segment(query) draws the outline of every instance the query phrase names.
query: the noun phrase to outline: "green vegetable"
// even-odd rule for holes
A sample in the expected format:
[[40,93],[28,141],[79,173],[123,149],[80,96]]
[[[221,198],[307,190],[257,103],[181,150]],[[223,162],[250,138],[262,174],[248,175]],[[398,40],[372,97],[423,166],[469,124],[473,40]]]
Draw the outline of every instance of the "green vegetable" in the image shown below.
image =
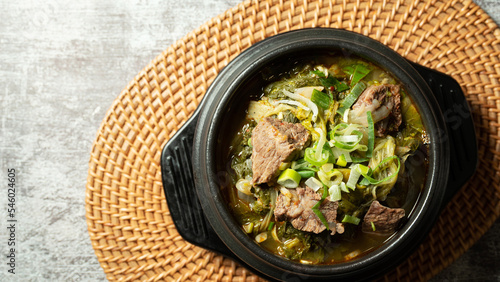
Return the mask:
[[324,73],[320,70],[314,70],[310,72],[312,74],[317,76],[321,78],[325,78],[326,77]]
[[341,191],[345,192],[346,193],[350,193],[349,189],[347,188],[345,183],[343,182],[341,182],[339,186]]
[[352,75],[354,73],[356,65],[348,65],[350,66],[346,66],[341,70],[345,71],[343,72],[349,75]]
[[291,165],[291,168],[297,171],[300,170],[304,169],[308,169],[309,167],[309,163],[303,159],[298,159],[300,160],[293,161]]
[[298,187],[299,184],[301,179],[301,175],[296,171],[292,169],[288,168],[282,172],[278,178],[277,183],[287,188],[294,188]]
[[346,185],[349,189],[353,190],[356,188],[356,184],[362,174],[361,173],[357,168],[359,165],[359,164],[357,165],[351,169],[348,181],[346,184]]
[[312,93],[311,100],[313,102],[318,106],[326,110],[327,109],[329,108],[331,102],[331,98],[326,94],[322,92],[315,89],[314,89]]
[[319,208],[321,204],[326,198],[328,195],[328,187],[325,185],[323,185],[323,191],[321,199],[311,208],[313,212],[317,215],[320,220],[325,226],[328,231],[329,229],[329,225],[326,219],[322,213],[319,209]]
[[332,185],[329,189],[330,199],[330,201],[337,201],[341,200],[341,190],[340,186],[335,184],[336,185]]
[[272,222],[269,224],[268,231],[271,231],[273,229],[275,222]]
[[342,154],[337,160],[336,165],[344,167],[348,164],[347,163],[346,158],[344,154]]
[[340,114],[343,115],[346,109],[348,109],[353,105],[364,90],[365,90],[367,86],[364,82],[360,82],[355,85],[354,86],[351,91],[346,97],[342,103],[342,106],[336,111]]
[[331,87],[335,87],[334,88],[337,92],[341,92],[345,91],[349,89],[349,86],[345,83],[339,81],[335,78],[330,76],[331,77],[325,78],[320,78],[319,80],[323,86],[327,89],[331,89]]
[[318,149],[310,148],[306,148],[305,151],[304,159],[311,164],[315,166],[319,167],[323,165],[328,162],[330,156],[328,151],[323,148],[319,159],[316,159],[316,150]]
[[329,229],[329,225],[326,219],[322,213],[319,209],[319,204],[321,202],[318,202],[318,204],[317,204],[312,208],[313,212],[317,215],[320,220],[325,226],[328,231]]
[[352,163],[361,163],[366,162],[370,160],[369,158],[365,158],[353,156],[351,156]]
[[[359,144],[363,137],[362,131],[356,130],[347,130],[348,126],[343,123],[336,125],[335,127],[330,135],[331,138],[334,142],[335,147],[347,151],[352,151],[357,149],[364,146],[361,146]],[[344,135],[348,133],[350,135]]]
[[360,164],[359,163],[356,167],[356,168],[362,175],[366,175],[371,173],[371,169],[367,166]]
[[254,225],[254,223],[253,222],[249,222],[243,225],[243,227],[244,231],[249,234],[252,233]]
[[371,70],[372,69],[367,66],[362,64],[358,64],[355,68],[353,74],[352,73],[351,85],[353,85],[357,83],[367,75]]
[[311,170],[301,170],[296,172],[303,178],[309,178],[314,176],[315,175],[315,171]]
[[367,158],[371,158],[373,153],[375,137],[374,130],[374,124],[373,119],[371,113],[371,111],[367,111],[368,131],[368,146],[367,144],[368,150],[367,148],[366,156]]
[[342,220],[342,223],[348,223],[352,224],[357,225],[360,223],[360,218],[358,218],[354,216],[348,215],[346,214]]
[[[324,165],[323,165],[319,171],[317,172],[318,176],[324,185],[328,186],[329,187],[335,184],[340,184],[343,178],[343,174],[337,169],[333,169],[333,165],[332,163],[328,163]],[[330,164],[332,168],[328,169],[324,167]]]
[[404,122],[408,125],[406,126],[412,129],[421,133],[424,131],[423,123],[422,122],[421,117],[414,105],[412,104],[411,100],[402,89],[401,92],[402,97],[401,102],[401,113],[403,117]]
[[373,174],[379,170],[386,163],[390,161],[395,160],[397,161],[397,170],[388,176],[382,179],[375,179],[368,174],[370,173],[366,173],[360,172],[366,180],[366,181],[364,180],[359,184],[365,185],[368,180],[368,184],[377,185],[381,184],[389,180],[394,177],[399,173],[400,167],[400,162],[398,157],[396,156],[391,156],[386,158],[381,162],[371,171],[373,171],[372,175]]
[[371,223],[372,230],[375,231],[376,231],[376,228],[374,223],[373,222],[369,222]]

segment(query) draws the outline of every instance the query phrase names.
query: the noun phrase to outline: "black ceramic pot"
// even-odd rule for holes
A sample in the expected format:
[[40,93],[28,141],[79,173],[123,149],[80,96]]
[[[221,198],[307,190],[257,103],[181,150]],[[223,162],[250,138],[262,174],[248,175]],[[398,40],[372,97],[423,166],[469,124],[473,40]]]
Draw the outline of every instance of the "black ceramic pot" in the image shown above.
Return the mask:
[[[189,242],[231,257],[257,274],[269,280],[367,280],[382,274],[395,267],[409,256],[421,242],[432,228],[442,208],[473,173],[477,163],[477,147],[470,111],[460,87],[451,77],[409,62],[388,47],[365,36],[344,30],[317,28],[287,32],[264,40],[250,47],[227,65],[216,78],[208,90],[202,103],[188,122],[165,146],[162,156],[162,175],[167,202],[178,231]],[[424,188],[403,227],[382,246],[366,255],[352,261],[333,265],[306,265],[290,261],[266,251],[245,234],[231,214],[221,193],[221,188],[227,180],[228,167],[221,155],[225,145],[231,137],[228,133],[246,106],[250,94],[263,86],[262,73],[276,71],[291,62],[313,55],[327,53],[334,51],[349,57],[353,55],[366,59],[391,72],[406,89],[419,110],[430,140],[428,156],[428,170]]]

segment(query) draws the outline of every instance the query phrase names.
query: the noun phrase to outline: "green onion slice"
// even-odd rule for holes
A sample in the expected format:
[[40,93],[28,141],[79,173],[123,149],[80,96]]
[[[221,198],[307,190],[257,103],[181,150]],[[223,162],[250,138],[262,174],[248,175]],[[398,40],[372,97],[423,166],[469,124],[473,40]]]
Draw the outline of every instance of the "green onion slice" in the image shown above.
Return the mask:
[[322,213],[319,209],[319,204],[322,202],[318,202],[312,209],[313,212],[317,215],[320,220],[325,226],[328,231],[329,229],[329,225],[326,219]]
[[342,223],[348,223],[352,224],[357,225],[360,223],[360,218],[354,216],[348,215],[346,214],[342,220]]
[[343,123],[341,123],[334,127],[333,132],[329,135],[334,142],[334,146],[338,148],[349,152],[355,150],[359,148],[363,149],[363,147],[359,144],[363,137],[363,133],[361,131],[353,129],[347,130],[349,126]]
[[351,156],[352,163],[361,163],[366,162],[370,160],[370,158],[365,158],[353,156]]
[[355,65],[350,65],[342,68],[343,72],[349,75],[352,75],[354,73],[355,69]]
[[341,189],[339,185],[333,184],[329,189],[330,201],[337,201],[341,200]]
[[350,193],[349,189],[347,188],[345,183],[343,182],[341,182],[339,186],[340,186],[341,191],[345,192],[346,193]]
[[311,96],[311,101],[315,103],[318,106],[326,110],[327,109],[329,108],[331,102],[331,98],[325,93],[314,89]]
[[296,172],[302,177],[300,178],[309,178],[314,176],[315,175],[315,171],[311,170],[300,170]]
[[277,183],[287,188],[294,188],[298,187],[299,184],[301,179],[301,175],[296,171],[292,169],[287,169],[282,172],[278,178]]
[[398,157],[396,156],[389,156],[391,157],[387,157],[384,159],[373,169],[371,174],[379,169],[381,166],[390,161],[395,160],[397,161],[397,170],[392,174],[382,179],[378,180],[373,178],[369,175],[371,173],[365,173],[367,174],[362,173],[363,176],[366,180],[365,182],[364,178],[361,184],[365,185],[367,180],[369,184],[375,185],[378,185],[383,183],[389,180],[398,175],[400,168],[400,161]]
[[344,154],[343,154],[337,159],[336,164],[337,165],[343,167],[345,167],[347,164],[346,158]]
[[342,103],[342,106],[336,111],[340,114],[343,115],[345,110],[350,108],[356,101],[363,91],[366,89],[367,85],[363,82],[360,82],[355,85],[354,86],[351,91],[346,97]]
[[371,111],[369,111],[367,112],[368,132],[368,144],[367,146],[368,148],[366,152],[366,156],[367,158],[371,158],[373,153],[375,136],[374,131],[374,124],[372,116]]
[[357,168],[360,165],[356,165],[351,169],[350,173],[349,178],[346,184],[347,187],[352,190],[355,190],[356,186],[356,184],[362,174],[361,173]]
[[330,155],[328,151],[323,148],[319,158],[316,158],[316,150],[318,149],[310,148],[306,148],[305,151],[304,159],[309,163],[315,166],[319,167],[323,165],[328,162]]
[[311,208],[313,212],[317,215],[320,220],[325,226],[328,231],[329,229],[329,225],[326,219],[322,213],[319,209],[319,208],[321,204],[326,198],[328,195],[328,187],[325,185],[323,185],[323,191],[322,198]]
[[318,70],[314,70],[310,72],[310,73],[315,75],[321,78],[325,78],[326,77],[324,73],[322,72],[324,71]]
[[352,73],[351,85],[353,85],[357,83],[367,75],[371,70],[372,69],[367,66],[362,64],[358,64],[355,68],[353,74]]
[[316,171],[318,170],[310,166],[310,162],[309,164],[305,159],[302,158],[292,162],[291,164],[291,168],[297,171],[302,170],[309,170]]
[[319,80],[322,85],[327,89],[330,89],[333,85],[334,89],[338,92],[342,92],[345,91],[349,89],[349,87],[346,83],[338,81],[336,78],[329,76],[331,77],[324,78],[320,78]]

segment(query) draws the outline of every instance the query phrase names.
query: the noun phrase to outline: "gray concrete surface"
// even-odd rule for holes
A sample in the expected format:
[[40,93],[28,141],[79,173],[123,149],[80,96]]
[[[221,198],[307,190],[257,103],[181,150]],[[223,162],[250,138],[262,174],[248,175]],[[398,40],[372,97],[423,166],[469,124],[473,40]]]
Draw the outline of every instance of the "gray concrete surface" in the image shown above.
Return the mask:
[[[14,1],[0,0],[0,121],[0,178],[3,182],[0,204],[0,281],[98,281],[106,279],[91,246],[85,221],[84,197],[90,149],[98,128],[112,102],[129,81],[156,56],[170,45],[211,18],[236,5],[238,0],[175,1],[171,0],[90,1],[28,0]],[[475,246],[436,277],[433,281],[500,281],[500,223],[497,223]],[[7,273],[8,238],[7,171],[10,167],[16,169],[16,275]],[[476,0],[499,24],[500,20],[500,2],[493,0]]]

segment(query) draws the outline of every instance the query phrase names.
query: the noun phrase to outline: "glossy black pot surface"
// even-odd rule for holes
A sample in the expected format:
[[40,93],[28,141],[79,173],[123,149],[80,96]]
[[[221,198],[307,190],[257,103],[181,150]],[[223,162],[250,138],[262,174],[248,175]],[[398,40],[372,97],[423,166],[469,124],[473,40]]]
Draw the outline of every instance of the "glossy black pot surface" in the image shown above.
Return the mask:
[[[382,274],[405,260],[423,240],[434,224],[442,208],[473,173],[477,163],[477,148],[470,111],[460,87],[451,77],[409,62],[388,47],[365,36],[344,30],[317,28],[294,31],[271,37],[252,46],[228,64],[210,86],[202,103],[188,123],[165,146],[162,157],[162,175],[167,202],[176,226],[183,237],[190,242],[231,257],[262,277],[272,280],[366,280]],[[221,156],[221,147],[231,138],[228,134],[238,115],[245,106],[251,91],[262,87],[261,72],[278,71],[290,62],[313,55],[336,52],[346,56],[358,56],[374,63],[393,74],[406,89],[420,112],[430,140],[428,156],[428,170],[424,188],[420,196],[403,227],[381,247],[353,261],[331,265],[306,265],[290,261],[266,251],[245,234],[232,216],[221,192],[221,188],[228,179],[229,168]],[[458,106],[462,110],[460,115],[454,115]]]

